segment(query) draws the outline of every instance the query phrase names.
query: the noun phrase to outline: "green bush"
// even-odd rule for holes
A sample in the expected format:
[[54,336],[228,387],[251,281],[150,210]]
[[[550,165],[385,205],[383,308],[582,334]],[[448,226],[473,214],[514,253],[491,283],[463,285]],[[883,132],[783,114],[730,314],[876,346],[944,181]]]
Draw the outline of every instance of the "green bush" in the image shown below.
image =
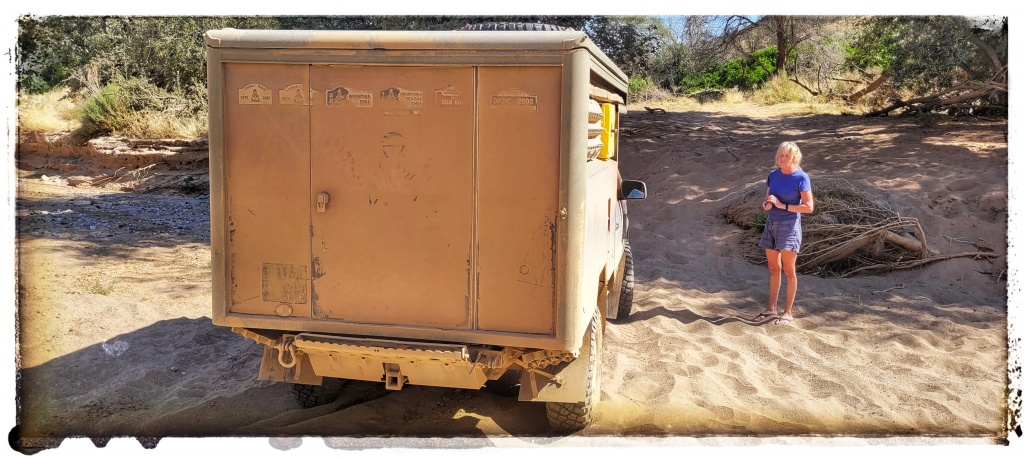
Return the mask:
[[20,79],[19,84],[21,90],[29,94],[42,94],[48,92],[53,88],[48,84],[46,80],[40,77],[32,75],[24,76]]
[[[198,118],[205,119],[206,106],[203,98],[172,93],[162,89],[144,79],[134,78],[132,79],[118,79],[102,88],[88,99],[82,109],[80,118],[81,126],[77,133],[82,136],[109,134],[137,137],[146,137],[151,135],[162,137],[173,135],[178,131],[187,136],[194,136],[187,134],[195,131],[194,127],[181,125],[191,125],[190,120]],[[197,91],[194,94],[206,95]],[[172,121],[179,118],[178,124]]]
[[773,46],[756,52],[751,56],[730,61],[713,70],[695,75],[686,76],[680,82],[680,86],[689,92],[711,89],[722,89],[737,88],[746,90],[754,88],[768,80],[775,70],[775,62],[777,55],[777,49]]
[[635,76],[629,78],[628,85],[628,90],[630,94],[639,94],[655,86],[650,76]]
[[120,85],[115,82],[102,87],[100,91],[88,98],[83,106],[80,118],[81,124],[78,134],[86,136],[115,132],[119,129],[124,127],[128,117],[129,109],[125,103]]

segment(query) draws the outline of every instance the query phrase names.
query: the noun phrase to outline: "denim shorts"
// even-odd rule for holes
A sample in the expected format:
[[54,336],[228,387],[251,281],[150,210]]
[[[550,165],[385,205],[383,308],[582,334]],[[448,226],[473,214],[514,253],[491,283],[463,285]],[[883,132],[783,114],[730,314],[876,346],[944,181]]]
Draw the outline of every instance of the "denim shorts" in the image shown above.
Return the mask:
[[802,228],[799,220],[785,221],[774,221],[770,220],[766,222],[764,231],[760,240],[759,246],[765,249],[778,250],[786,250],[795,252],[799,252],[802,242]]

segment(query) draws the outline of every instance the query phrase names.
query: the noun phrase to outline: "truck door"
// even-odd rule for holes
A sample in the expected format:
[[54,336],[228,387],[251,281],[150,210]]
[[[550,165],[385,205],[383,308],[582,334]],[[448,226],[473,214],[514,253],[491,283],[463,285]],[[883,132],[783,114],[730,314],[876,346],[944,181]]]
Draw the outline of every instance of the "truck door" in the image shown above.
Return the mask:
[[516,66],[488,67],[480,66],[479,71],[479,163],[478,167],[479,189],[478,207],[479,275],[478,316],[480,329],[486,330],[544,334],[552,333],[555,327],[557,232],[559,217],[559,182],[561,163],[562,71],[558,66]]
[[[226,63],[224,67],[223,126],[225,189],[227,200],[224,218],[228,225],[225,248],[228,269],[226,290],[230,300],[228,310],[235,313],[309,317],[311,302],[309,290],[309,211],[307,198],[309,193],[309,104],[292,104],[292,89],[302,91],[308,81],[308,65]],[[282,104],[282,94],[288,103]]]
[[474,177],[474,103],[475,74],[472,67],[408,67],[318,65],[310,66],[310,85],[317,91],[312,108],[308,200],[296,206],[309,207],[311,226],[306,238],[311,240],[312,318],[361,323],[464,329],[472,328],[472,309]]

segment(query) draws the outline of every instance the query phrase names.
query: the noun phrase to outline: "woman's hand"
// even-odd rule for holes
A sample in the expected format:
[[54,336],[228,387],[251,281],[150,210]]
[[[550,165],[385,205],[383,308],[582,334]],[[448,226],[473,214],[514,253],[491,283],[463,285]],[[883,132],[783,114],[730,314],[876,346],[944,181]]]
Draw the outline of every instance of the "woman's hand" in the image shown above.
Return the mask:
[[767,211],[771,209],[772,206],[779,208],[783,207],[781,203],[776,196],[769,194],[763,204],[763,209]]

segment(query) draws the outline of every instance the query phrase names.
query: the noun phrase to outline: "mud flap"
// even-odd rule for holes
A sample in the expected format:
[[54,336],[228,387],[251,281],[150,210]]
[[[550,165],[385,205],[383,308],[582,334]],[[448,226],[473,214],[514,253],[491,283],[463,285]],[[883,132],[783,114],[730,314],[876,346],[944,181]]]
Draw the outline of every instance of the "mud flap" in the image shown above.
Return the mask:
[[[582,346],[579,356],[572,361],[543,369],[539,372],[523,371],[520,380],[520,391],[518,401],[560,402],[565,403],[582,403],[586,399],[591,348]],[[590,344],[590,328],[582,344]],[[546,376],[547,373],[555,376],[560,382]]]

